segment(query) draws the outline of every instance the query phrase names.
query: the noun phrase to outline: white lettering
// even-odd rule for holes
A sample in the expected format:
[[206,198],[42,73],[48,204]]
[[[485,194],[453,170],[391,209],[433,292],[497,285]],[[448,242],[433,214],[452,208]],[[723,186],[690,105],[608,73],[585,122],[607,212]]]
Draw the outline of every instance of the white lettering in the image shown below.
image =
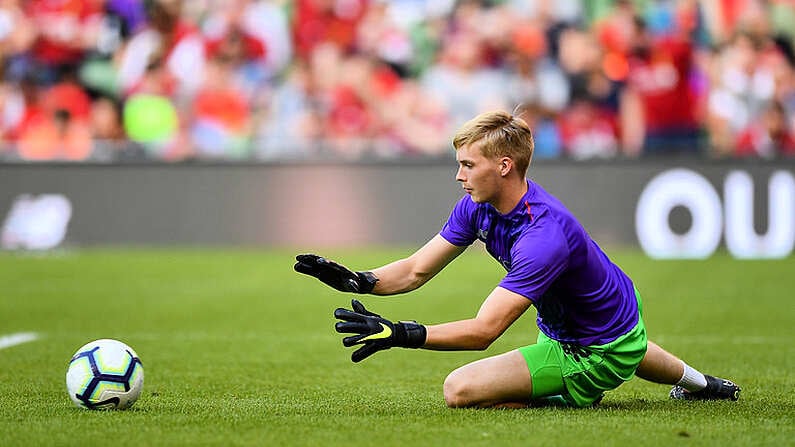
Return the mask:
[[[639,241],[644,251],[652,258],[663,259],[683,258],[688,259],[701,259],[709,257],[716,249],[720,241],[722,226],[722,212],[720,198],[710,183],[702,176],[695,172],[685,169],[673,169],[660,174],[650,181],[641,194],[636,211],[636,230]],[[670,227],[668,220],[670,212],[677,206],[685,207],[692,215],[692,224],[685,234],[676,234]]]
[[[757,234],[754,229],[754,187],[750,175],[741,171],[731,171],[726,177],[724,184],[724,204],[711,184],[701,174],[685,169],[673,169],[660,174],[651,180],[641,193],[635,215],[636,231],[641,246],[649,257],[660,259],[702,259],[711,256],[717,248],[723,234],[727,248],[734,257],[742,259],[775,259],[789,256],[795,247],[795,180],[791,172],[777,170],[771,177],[768,184],[768,228],[764,235]],[[673,207],[684,206],[692,215],[692,224],[685,234],[676,234],[670,227],[668,219]]]
[[767,232],[760,236],[754,231],[754,204],[753,195],[754,191],[752,179],[746,172],[732,171],[727,175],[724,186],[725,208],[725,236],[727,248],[734,257],[742,259],[766,258],[771,259],[787,257],[795,244],[795,180],[791,174],[785,171],[777,171],[771,176],[768,186],[768,225]]

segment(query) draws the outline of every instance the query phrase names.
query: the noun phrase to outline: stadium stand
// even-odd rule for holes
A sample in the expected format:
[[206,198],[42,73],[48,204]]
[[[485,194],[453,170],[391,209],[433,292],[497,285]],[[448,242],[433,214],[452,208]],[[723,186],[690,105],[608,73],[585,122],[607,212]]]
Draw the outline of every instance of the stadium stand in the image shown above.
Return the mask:
[[775,157],[795,155],[795,7],[790,0],[597,0],[586,2],[574,0],[391,0],[200,1],[160,0],[5,0],[0,3],[0,56],[3,70],[0,85],[0,161],[57,161],[192,160],[400,159],[404,157],[452,157],[448,137],[467,117],[495,107],[519,112],[535,129],[538,158],[586,159],[688,153],[709,157]]

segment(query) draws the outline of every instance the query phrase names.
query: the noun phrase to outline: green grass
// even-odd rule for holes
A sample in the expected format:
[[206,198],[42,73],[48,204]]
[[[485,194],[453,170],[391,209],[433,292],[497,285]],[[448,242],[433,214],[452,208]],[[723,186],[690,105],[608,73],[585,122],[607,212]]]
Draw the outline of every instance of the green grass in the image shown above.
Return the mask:
[[[658,262],[631,251],[614,252],[614,258],[635,280],[644,298],[644,309],[649,336],[702,371],[735,379],[744,388],[740,402],[680,402],[667,399],[668,387],[635,379],[607,395],[600,407],[594,409],[452,410],[444,406],[440,387],[448,372],[464,363],[530,343],[535,339],[534,311],[528,312],[486,352],[434,352],[395,349],[377,354],[361,364],[352,364],[333,327],[332,309],[349,304],[349,297],[292,272],[292,253],[259,251],[114,249],[66,252],[43,256],[0,253],[0,335],[33,331],[40,334],[40,340],[0,350],[0,444],[7,446],[96,444],[101,445],[349,445],[544,445],[777,446],[794,445],[795,385],[795,305],[795,258],[772,262],[736,261],[722,254],[707,261]],[[146,376],[144,394],[131,410],[120,412],[93,412],[75,408],[66,394],[64,377],[69,358],[78,347],[96,338],[117,338],[133,346],[143,360]],[[367,299],[368,307],[392,319],[414,319],[426,324],[470,317],[501,276],[501,267],[477,250],[470,250],[424,288],[401,297]],[[373,267],[409,252],[396,249],[326,253],[356,268]]]

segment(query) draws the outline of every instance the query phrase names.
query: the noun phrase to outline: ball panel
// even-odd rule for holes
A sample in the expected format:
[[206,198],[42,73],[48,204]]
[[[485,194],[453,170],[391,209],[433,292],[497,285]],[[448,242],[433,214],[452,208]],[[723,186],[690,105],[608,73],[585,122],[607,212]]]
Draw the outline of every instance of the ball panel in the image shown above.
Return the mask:
[[131,393],[132,391],[137,389],[139,394],[143,387],[144,379],[144,371],[141,363],[139,361],[135,366],[135,367],[129,380],[130,388]]
[[124,375],[129,367],[133,357],[126,351],[120,353],[116,351],[109,351],[106,347],[104,350],[100,350],[100,354],[95,356],[98,371],[102,374]]
[[92,403],[97,403],[108,399],[118,394],[126,391],[124,383],[100,380],[89,397]]
[[93,375],[88,357],[80,357],[72,361],[67,372],[67,388],[71,394],[81,394],[86,388],[93,377]]

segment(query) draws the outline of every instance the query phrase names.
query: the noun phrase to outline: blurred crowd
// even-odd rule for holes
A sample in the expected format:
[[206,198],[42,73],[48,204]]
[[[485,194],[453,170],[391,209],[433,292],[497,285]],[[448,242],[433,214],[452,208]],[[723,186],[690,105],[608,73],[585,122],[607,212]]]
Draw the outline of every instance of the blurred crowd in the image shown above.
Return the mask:
[[795,0],[270,0],[0,0],[0,138],[0,160],[289,160],[305,158],[359,159],[363,157],[452,156],[450,137],[457,127],[483,110],[502,109],[521,115],[535,131],[536,157],[582,159],[690,153],[713,157],[795,157]]

